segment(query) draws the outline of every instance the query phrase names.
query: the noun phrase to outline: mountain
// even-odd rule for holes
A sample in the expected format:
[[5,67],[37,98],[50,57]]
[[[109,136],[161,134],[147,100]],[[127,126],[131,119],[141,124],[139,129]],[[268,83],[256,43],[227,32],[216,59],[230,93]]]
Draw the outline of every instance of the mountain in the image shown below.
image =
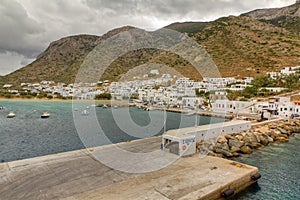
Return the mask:
[[100,43],[104,40],[123,31],[125,31],[134,28],[129,26],[124,27],[112,30],[100,37],[93,35],[80,35],[65,37],[51,43],[47,49],[37,57],[35,61],[28,65],[10,74],[0,78],[0,82],[5,83],[13,83],[18,84],[24,82],[38,82],[42,80],[53,80],[57,82],[71,83],[74,82],[77,72],[85,57]]
[[[224,77],[233,76],[256,76],[271,71],[279,70],[286,66],[293,66],[300,65],[299,59],[300,55],[300,38],[297,31],[298,27],[294,23],[298,20],[299,10],[299,4],[295,4],[284,8],[256,10],[239,16],[234,16],[224,17],[211,22],[191,22],[170,24],[167,28],[186,33],[206,49]],[[72,83],[75,79],[78,70],[85,58],[92,49],[106,39],[115,35],[121,32],[135,28],[127,26],[110,31],[102,36],[88,35],[79,35],[66,37],[51,43],[47,49],[32,63],[10,74],[0,78],[0,84],[7,83],[18,84],[22,82],[38,82],[42,80],[53,80],[57,82]],[[152,49],[144,49],[129,52],[115,60],[104,73],[102,79],[118,80],[129,70],[146,63],[154,63],[166,65],[177,71],[184,76],[197,80],[202,76],[186,61],[177,55],[160,50]]]
[[300,1],[296,1],[298,2],[294,4],[286,7],[280,8],[264,9],[260,9],[256,10],[243,14],[244,16],[248,16],[256,19],[262,21],[270,23],[277,26],[285,28],[290,31],[300,35]]
[[223,76],[239,76],[243,77],[248,76],[256,76],[271,71],[276,71],[281,69],[285,66],[294,66],[299,65],[300,47],[300,37],[295,35],[284,29],[267,23],[261,22],[249,17],[243,16],[236,17],[230,16],[231,17],[222,18],[212,22],[202,31],[193,35],[193,37],[199,44],[203,45],[219,68],[220,71]]

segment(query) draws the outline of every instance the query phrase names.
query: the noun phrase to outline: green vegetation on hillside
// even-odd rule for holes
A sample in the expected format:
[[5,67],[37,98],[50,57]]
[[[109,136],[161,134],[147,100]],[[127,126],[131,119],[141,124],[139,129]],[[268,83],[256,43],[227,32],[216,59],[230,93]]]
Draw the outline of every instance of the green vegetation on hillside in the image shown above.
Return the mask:
[[[258,97],[266,97],[280,94],[280,93],[293,91],[298,90],[299,90],[300,86],[300,74],[298,71],[297,73],[286,76],[277,77],[273,79],[268,75],[264,75],[257,77],[252,81],[251,86],[246,87],[243,91],[232,91],[228,90],[227,92],[228,92],[227,98],[231,100],[237,100],[242,98],[246,100],[251,98]],[[266,88],[268,87],[279,87],[286,88],[286,90],[279,93],[270,91],[269,92]]]
[[192,34],[197,33],[201,31],[207,26],[208,22],[185,22],[181,23],[174,23],[169,25],[163,28],[171,29],[179,32],[184,33]]

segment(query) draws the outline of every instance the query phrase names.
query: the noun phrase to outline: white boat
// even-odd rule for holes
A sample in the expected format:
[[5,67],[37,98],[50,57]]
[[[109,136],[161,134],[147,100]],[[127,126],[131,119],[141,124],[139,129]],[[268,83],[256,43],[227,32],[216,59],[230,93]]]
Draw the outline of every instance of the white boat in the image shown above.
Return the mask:
[[119,107],[116,105],[112,107],[115,109],[117,109]]
[[0,110],[4,110],[4,107],[2,106],[0,106]]
[[41,118],[49,118],[50,116],[51,115],[47,112],[44,112],[41,116]]
[[109,107],[105,104],[101,107],[104,109],[108,108]]
[[7,118],[14,118],[15,117],[15,113],[11,112],[9,112],[9,115],[8,113]]
[[83,116],[85,116],[89,115],[89,112],[87,110],[83,110],[82,113]]
[[186,116],[191,116],[195,114],[197,112],[193,111],[191,111],[184,114]]
[[146,111],[150,111],[154,110],[152,107],[148,107],[144,109]]

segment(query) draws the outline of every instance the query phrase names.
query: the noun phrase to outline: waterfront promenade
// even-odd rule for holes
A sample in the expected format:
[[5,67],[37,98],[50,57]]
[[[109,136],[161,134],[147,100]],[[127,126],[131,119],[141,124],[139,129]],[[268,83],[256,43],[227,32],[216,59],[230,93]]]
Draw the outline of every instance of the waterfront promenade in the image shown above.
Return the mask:
[[[219,158],[207,156],[203,158],[197,155],[191,157],[181,158],[169,166],[160,170],[147,173],[138,174],[121,172],[117,170],[107,167],[93,157],[90,152],[98,151],[105,149],[109,156],[110,149],[115,145],[111,145],[87,150],[81,150],[23,160],[5,163],[0,164],[0,199],[218,199],[224,190],[231,188],[236,192],[253,183],[250,176],[258,172],[257,168],[244,165],[237,165],[231,161]],[[161,137],[152,138],[134,141],[127,143],[117,144],[119,148],[122,148],[132,152],[147,152],[159,149],[161,142]],[[163,151],[159,151],[161,155],[173,160],[175,155]],[[122,158],[115,154],[112,159],[117,160]],[[154,160],[148,160],[149,164]]]

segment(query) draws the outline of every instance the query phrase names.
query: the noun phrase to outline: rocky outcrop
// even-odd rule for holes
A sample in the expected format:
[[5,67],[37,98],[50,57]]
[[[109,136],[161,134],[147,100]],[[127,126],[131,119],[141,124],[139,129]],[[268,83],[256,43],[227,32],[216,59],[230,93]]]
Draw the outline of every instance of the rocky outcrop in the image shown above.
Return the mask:
[[250,154],[256,149],[258,149],[273,143],[281,143],[288,142],[290,137],[296,134],[300,134],[300,119],[295,119],[287,122],[281,121],[277,123],[271,123],[257,127],[257,126],[252,128],[248,131],[239,133],[235,133],[230,135],[220,135],[217,139],[203,142],[197,142],[197,149],[201,154],[205,154],[213,156],[223,157],[228,158],[237,157],[243,154]]

